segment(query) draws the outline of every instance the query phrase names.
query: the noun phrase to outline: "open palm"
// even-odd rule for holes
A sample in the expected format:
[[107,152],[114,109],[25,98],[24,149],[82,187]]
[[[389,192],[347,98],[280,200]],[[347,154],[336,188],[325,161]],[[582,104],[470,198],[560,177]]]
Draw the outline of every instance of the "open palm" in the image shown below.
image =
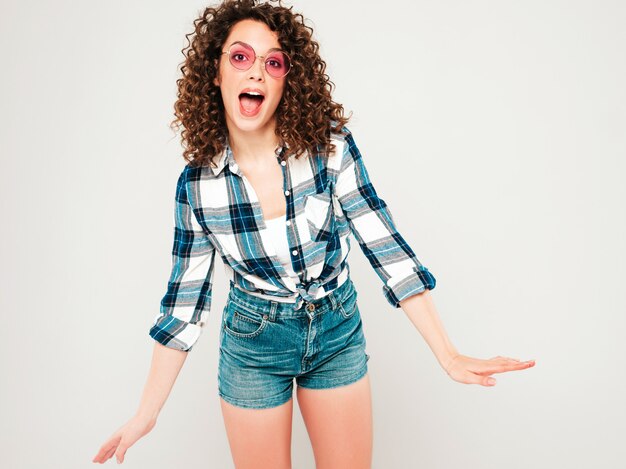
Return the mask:
[[526,369],[535,366],[535,360],[521,361],[517,359],[507,357],[497,356],[490,359],[478,359],[458,354],[445,366],[445,370],[452,379],[459,382],[467,384],[479,384],[485,386],[492,386],[496,384],[496,380],[489,375],[496,373],[500,373]]

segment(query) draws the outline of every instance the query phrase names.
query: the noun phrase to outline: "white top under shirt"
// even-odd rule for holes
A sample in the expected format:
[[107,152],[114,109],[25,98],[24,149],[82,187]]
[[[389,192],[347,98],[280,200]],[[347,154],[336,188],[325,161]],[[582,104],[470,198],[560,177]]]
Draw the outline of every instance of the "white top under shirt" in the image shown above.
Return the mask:
[[276,250],[276,254],[289,276],[293,277],[299,283],[298,277],[292,267],[291,256],[286,231],[286,214],[285,214],[276,218],[265,220]]

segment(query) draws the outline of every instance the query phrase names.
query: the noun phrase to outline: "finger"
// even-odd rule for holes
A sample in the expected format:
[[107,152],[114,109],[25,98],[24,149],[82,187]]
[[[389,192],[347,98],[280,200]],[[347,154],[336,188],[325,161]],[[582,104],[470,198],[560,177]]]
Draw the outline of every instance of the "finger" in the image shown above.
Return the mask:
[[523,362],[517,359],[506,357],[495,357],[488,360],[479,360],[483,363],[488,363],[492,365],[497,365],[495,364],[504,365],[519,365],[531,363],[534,363],[534,360],[528,360]]
[[506,360],[511,362],[524,363],[535,363],[535,360],[533,359],[522,361],[519,359],[514,358],[510,358],[506,357]]
[[106,454],[104,458],[103,462],[105,462],[111,458],[115,452],[117,448],[117,446],[113,447],[106,453]]
[[471,370],[474,372],[482,375],[494,373],[500,373],[526,369],[534,366],[534,362],[511,362],[503,363],[483,362],[475,370]]
[[488,360],[491,361],[499,361],[504,363],[515,362],[517,362],[518,363],[522,361],[516,358],[506,357],[501,356],[497,356],[490,359]]
[[501,358],[492,359],[490,360],[475,360],[467,367],[467,371],[481,375],[488,375],[494,373],[503,373],[507,371],[520,370],[531,367],[535,363],[523,362],[507,361]]
[[475,373],[467,372],[462,374],[461,378],[452,378],[465,384],[477,384],[485,386],[492,386],[496,384],[496,379],[487,375],[483,376]]
[[535,365],[534,359],[530,361],[522,362],[509,362],[503,366],[503,370],[498,372],[510,371],[527,369]]
[[102,449],[99,449],[98,453],[93,457],[92,462],[103,462],[101,461],[102,455]]
[[472,383],[490,387],[495,385],[497,381],[496,379],[490,376],[486,375],[485,376],[479,375],[475,375],[475,378],[474,378]]
[[484,376],[481,383],[483,386],[489,386],[487,387],[495,386],[497,382],[498,381],[494,378],[489,376]]
[[118,463],[123,463],[125,455],[126,452],[128,448],[125,444],[121,443],[120,444],[116,453],[115,452],[116,458]]
[[488,386],[490,387],[495,385],[497,381],[495,378],[491,377],[489,373],[485,373],[484,375],[480,374],[476,374],[470,373],[471,377],[469,379],[471,384],[478,384],[484,386]]
[[114,451],[117,445],[111,442],[112,441],[107,441],[106,443],[101,446],[97,454],[93,459],[92,461],[95,462],[103,462],[107,460],[106,455],[110,453],[112,449]]

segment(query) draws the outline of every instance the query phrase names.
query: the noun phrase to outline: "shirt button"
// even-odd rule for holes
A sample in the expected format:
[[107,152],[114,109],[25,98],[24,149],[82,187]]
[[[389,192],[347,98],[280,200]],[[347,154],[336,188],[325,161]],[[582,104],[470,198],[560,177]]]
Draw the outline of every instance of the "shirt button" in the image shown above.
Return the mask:
[[294,256],[298,254],[298,251],[297,250],[293,250],[292,253]]
[[286,161],[281,161],[281,163],[279,163],[283,166],[286,166]]
[[284,192],[286,196],[289,196],[290,195],[290,191],[288,190],[287,190]]
[[291,220],[287,220],[286,223],[287,226],[290,226],[291,224]]

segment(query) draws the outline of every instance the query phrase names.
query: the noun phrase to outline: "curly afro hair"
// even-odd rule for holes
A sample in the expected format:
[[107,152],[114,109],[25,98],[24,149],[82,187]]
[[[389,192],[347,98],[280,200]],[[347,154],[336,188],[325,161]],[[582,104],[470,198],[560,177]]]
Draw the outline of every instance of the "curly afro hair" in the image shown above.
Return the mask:
[[226,0],[217,7],[208,7],[194,22],[194,31],[186,35],[188,45],[182,50],[185,60],[180,66],[182,77],[177,80],[178,92],[174,107],[176,119],[170,125],[177,130],[182,126],[181,138],[184,149],[183,157],[192,167],[209,163],[215,167],[214,157],[221,155],[227,142],[228,132],[220,88],[214,84],[224,43],[233,25],[244,19],[253,19],[264,23],[277,34],[280,45],[291,57],[292,67],[286,79],[283,95],[276,111],[276,135],[296,158],[307,152],[327,155],[335,149],[329,137],[332,132],[341,132],[350,117],[344,117],[343,106],[333,101],[331,95],[334,85],[325,72],[326,64],[320,57],[318,43],[312,39],[313,29],[304,24],[304,17],[281,4],[281,0],[277,0],[277,5],[250,0]]

